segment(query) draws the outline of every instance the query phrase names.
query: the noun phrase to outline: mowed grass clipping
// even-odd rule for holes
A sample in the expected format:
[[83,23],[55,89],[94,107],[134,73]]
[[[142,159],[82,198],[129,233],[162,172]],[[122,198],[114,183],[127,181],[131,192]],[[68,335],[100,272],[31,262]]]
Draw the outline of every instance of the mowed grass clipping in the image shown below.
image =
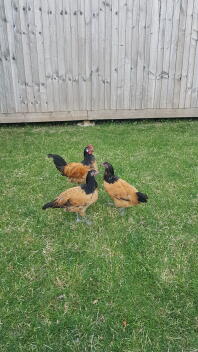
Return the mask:
[[[85,128],[65,124],[53,125],[3,126],[0,131],[1,177],[1,215],[0,266],[1,274],[0,297],[0,351],[7,352],[29,351],[80,352],[194,352],[198,350],[198,307],[197,212],[197,155],[198,125],[195,121],[180,121],[107,123]],[[67,161],[82,161],[84,147],[90,143],[94,145],[98,165],[105,161],[112,163],[117,174],[149,197],[148,203],[128,209],[126,216],[121,217],[116,209],[107,204],[109,199],[103,188],[103,168],[99,166],[101,172],[97,177],[99,188],[99,200],[86,212],[92,226],[75,222],[75,214],[56,209],[42,210],[42,206],[64,190],[72,186],[56,169],[51,159],[46,158],[48,153],[60,154]]]

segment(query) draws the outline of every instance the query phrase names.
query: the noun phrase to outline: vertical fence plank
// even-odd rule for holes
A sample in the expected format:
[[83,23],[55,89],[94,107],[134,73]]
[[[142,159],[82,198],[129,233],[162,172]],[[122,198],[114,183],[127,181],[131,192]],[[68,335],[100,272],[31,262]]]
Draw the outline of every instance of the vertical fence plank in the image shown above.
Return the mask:
[[86,30],[85,17],[84,19],[85,13],[85,5],[84,0],[78,0],[78,42],[79,62],[79,109],[82,110],[86,110],[86,97],[87,99],[86,92],[86,44],[85,46],[86,38]]
[[192,36],[193,41],[196,43],[195,59],[194,64],[194,68],[192,86],[191,98],[191,102],[190,106],[192,107],[196,107],[198,102],[198,3],[196,2],[194,10],[195,22],[195,26],[193,27]]
[[7,19],[5,11],[4,1],[0,1],[0,38],[1,54],[1,58],[2,66],[4,74],[4,82],[3,79],[4,85],[3,89],[5,89],[6,95],[5,93],[6,99],[6,104],[2,104],[4,105],[4,110],[6,107],[6,112],[14,112],[16,111],[14,95],[13,77],[12,74],[11,63],[10,50],[8,38],[7,25]]
[[197,107],[198,105],[198,46],[197,44],[196,53],[195,59],[194,76],[193,83],[192,92],[191,107]]
[[58,82],[59,106],[59,110],[63,112],[66,108],[66,98],[65,100],[66,92],[66,85],[65,60],[65,56],[64,45],[65,47],[66,43],[64,40],[64,17],[63,4],[62,0],[55,0],[55,19],[56,31],[57,53],[57,62],[58,66],[57,73]]
[[92,2],[92,71],[92,100],[92,110],[97,110],[99,106],[98,100],[99,92],[99,52],[98,48],[99,40],[99,32],[98,34],[99,26],[99,5],[98,0],[96,0]]
[[58,49],[57,51],[58,44],[57,39],[58,41],[57,34],[56,13],[56,11],[55,0],[51,1],[52,0],[48,0],[48,6],[49,26],[49,31],[48,35],[50,36],[50,49],[51,63],[52,73],[51,71],[53,84],[54,98],[54,109],[55,111],[59,111],[60,109],[59,94],[59,77],[58,56]]
[[187,80],[187,87],[185,101],[185,107],[191,107],[192,90],[193,86],[193,79],[195,62],[196,50],[197,46],[198,34],[198,1],[196,0],[195,0],[194,4],[193,15],[192,30],[191,35],[191,39],[189,57],[188,69]]
[[104,94],[105,104],[104,108],[106,109],[110,109],[111,107],[111,71],[112,51],[111,53],[112,45],[112,0],[109,0],[104,2],[105,6],[105,50],[104,54],[105,58],[105,79],[104,77],[105,83],[105,90]]
[[151,0],[151,2],[146,1],[146,9],[145,7],[146,15],[146,24],[145,39],[144,58],[144,69],[143,88],[142,107],[145,108],[147,108],[148,104],[148,87],[149,73],[150,53],[151,32],[152,20],[152,12],[153,0]]
[[129,109],[130,107],[130,87],[131,67],[131,62],[132,46],[132,42],[131,38],[132,34],[132,28],[133,8],[133,0],[130,0],[126,5],[126,26],[125,45],[125,64],[124,83],[124,89],[123,108],[125,109]]
[[43,28],[42,17],[42,13],[41,0],[34,0],[34,4],[35,24],[35,28],[36,42],[37,50],[38,70],[38,83],[40,94],[40,99],[41,111],[45,113],[48,109],[47,89],[46,85],[45,64],[44,45]]
[[173,16],[172,40],[171,45],[170,59],[169,74],[168,88],[167,95],[167,107],[169,108],[173,107],[174,103],[174,93],[175,77],[176,61],[177,55],[176,57],[178,44],[179,34],[179,24],[180,18],[181,0],[177,0],[175,4]]
[[72,42],[71,33],[71,12],[70,1],[65,1],[63,0],[63,12],[64,32],[64,43],[67,43],[67,45],[64,45],[65,66],[65,80],[66,78],[65,85],[65,94],[66,108],[69,110],[73,110],[73,82],[72,61],[72,45],[71,40]]
[[112,55],[111,60],[111,103],[111,109],[116,109],[117,105],[117,90],[118,70],[118,8],[119,8],[118,4],[118,0],[113,0],[112,3],[112,47],[111,51]]
[[146,11],[147,7],[146,4],[147,0],[139,0],[139,9],[140,13],[139,18],[139,27],[138,32],[139,30],[138,37],[138,48],[137,69],[137,84],[136,97],[136,101],[135,105],[136,109],[140,109],[142,108],[143,96],[144,66],[145,45],[146,22]]
[[160,10],[159,15],[160,19],[159,30],[159,36],[157,54],[157,66],[155,84],[155,90],[154,105],[155,109],[160,107],[161,89],[161,85],[163,78],[164,74],[163,69],[163,59],[164,53],[165,33],[166,11],[167,7],[167,0],[160,0],[161,2]]
[[46,87],[47,93],[48,111],[54,111],[54,99],[53,80],[52,67],[51,60],[50,39],[50,34],[49,15],[48,0],[42,0],[40,10],[42,14],[43,37],[44,41],[44,53],[45,67]]
[[35,22],[34,1],[32,0],[28,0],[26,5],[28,28],[28,38],[30,50],[30,60],[32,76],[32,81],[34,97],[34,103],[35,111],[39,112],[41,111],[41,107],[40,86],[40,81],[39,72],[38,61],[37,44],[36,27]]
[[197,107],[198,105],[198,46],[197,44],[196,51],[195,61],[194,72],[193,79],[192,94],[191,103],[191,107]]
[[118,55],[118,70],[117,91],[117,101],[116,108],[118,109],[122,109],[124,104],[124,88],[125,68],[125,58],[126,48],[125,50],[126,42],[125,38],[126,36],[126,8],[127,2],[124,0],[119,0],[118,21],[119,19],[118,36],[118,48],[119,46]]
[[175,75],[174,94],[174,98],[173,107],[178,108],[179,106],[179,101],[181,84],[182,72],[183,57],[184,53],[184,42],[185,38],[186,22],[186,18],[188,1],[184,0],[182,0],[181,3],[180,13],[179,32],[178,43],[177,50],[177,54],[175,71]]
[[131,109],[135,109],[136,105],[136,97],[137,77],[137,69],[138,55],[138,51],[139,31],[139,1],[141,0],[134,0],[133,14],[132,37],[132,47],[131,66],[131,88],[130,107]]
[[[2,113],[6,113],[8,111],[7,106],[7,102],[5,88],[5,77],[3,61],[3,54],[1,42],[1,34],[0,37],[0,108]],[[1,29],[1,23],[0,25],[0,31]],[[1,18],[0,20],[1,22]]]
[[13,88],[15,107],[16,112],[21,110],[21,105],[19,87],[18,71],[17,69],[16,58],[15,41],[13,27],[12,5],[12,4],[11,0],[6,0],[5,2],[4,0],[5,10],[5,17],[7,25],[7,30],[9,47],[10,54],[9,52],[11,70],[12,74]]
[[71,1],[70,3],[71,9],[70,15],[71,19],[71,36],[72,56],[72,66],[73,86],[73,110],[78,110],[79,108],[79,79],[78,58],[78,54],[79,56],[78,49],[78,1],[76,0]]
[[29,34],[29,26],[27,14],[28,9],[27,8],[27,1],[25,0],[20,0],[19,7],[21,26],[22,43],[23,51],[24,62],[25,74],[25,82],[27,94],[28,111],[30,112],[34,112],[35,110],[35,102],[33,84],[32,74],[31,59],[30,45]]
[[156,77],[157,63],[157,50],[158,46],[159,30],[159,12],[160,14],[159,0],[153,0],[152,15],[151,39],[150,50],[149,74],[148,87],[148,108],[153,108],[154,106],[155,86]]
[[98,101],[98,109],[104,109],[105,105],[105,18],[106,6],[106,2],[102,0],[99,0],[98,15],[98,54],[99,58],[98,65],[98,72],[99,78],[98,82],[99,86],[98,88],[99,90]]
[[85,54],[86,66],[85,70],[86,74],[86,108],[87,110],[91,110],[92,94],[91,84],[92,76],[92,70],[91,72],[92,64],[92,58],[91,54],[92,50],[92,33],[91,29],[92,23],[92,3],[88,0],[84,0],[85,4],[85,12],[84,16],[85,24]]
[[187,86],[187,82],[188,66],[189,60],[190,46],[191,40],[192,26],[193,14],[194,2],[198,0],[188,0],[187,16],[186,23],[185,38],[184,43],[183,60],[182,71],[181,80],[181,84],[179,102],[179,107],[184,109],[185,105],[185,99]]
[[22,34],[20,18],[20,11],[19,7],[20,5],[18,0],[12,0],[12,9],[13,25],[13,29],[15,48],[15,55],[17,70],[18,75],[19,97],[20,110],[17,112],[27,112],[28,110],[28,102],[26,84],[25,72],[24,59],[23,51],[22,38]]
[[170,58],[171,46],[172,35],[173,19],[174,4],[172,0],[167,0],[166,21],[165,28],[164,49],[163,57],[162,74],[161,90],[160,97],[160,107],[162,108],[166,108],[167,100],[168,87],[169,75]]

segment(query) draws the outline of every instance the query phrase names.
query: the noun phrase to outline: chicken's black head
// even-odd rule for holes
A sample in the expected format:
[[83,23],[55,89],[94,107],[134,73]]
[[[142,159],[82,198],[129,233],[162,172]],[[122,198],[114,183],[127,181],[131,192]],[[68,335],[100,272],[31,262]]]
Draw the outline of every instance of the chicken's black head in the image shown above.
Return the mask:
[[97,187],[97,183],[94,176],[96,176],[98,173],[98,171],[97,171],[93,169],[94,170],[90,170],[87,174],[86,180],[86,184],[81,185],[81,187],[85,192],[87,194],[93,193],[94,191]]
[[103,165],[102,166],[106,167],[105,168],[104,176],[104,180],[109,183],[113,183],[117,181],[119,179],[118,177],[114,175],[114,171],[113,167],[110,163],[106,162],[105,162],[101,164]]
[[109,173],[114,174],[114,170],[112,165],[110,163],[106,162],[102,163],[101,165],[105,167],[105,171],[106,169]]

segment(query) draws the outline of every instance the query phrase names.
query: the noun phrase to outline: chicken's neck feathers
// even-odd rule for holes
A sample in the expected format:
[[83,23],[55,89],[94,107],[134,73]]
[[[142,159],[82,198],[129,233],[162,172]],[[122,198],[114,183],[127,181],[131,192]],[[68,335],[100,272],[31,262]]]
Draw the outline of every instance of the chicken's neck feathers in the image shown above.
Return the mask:
[[86,194],[90,194],[94,192],[95,191],[97,187],[97,183],[94,176],[88,175],[87,177],[86,184],[82,185],[81,184],[81,189],[85,191]]
[[104,175],[104,179],[107,183],[111,183],[112,184],[116,182],[117,180],[118,182],[119,177],[115,175],[114,174],[114,170],[112,166],[111,167],[111,168],[106,169]]
[[90,165],[93,161],[94,163],[95,159],[94,155],[86,153],[84,153],[84,160],[82,162],[83,165]]

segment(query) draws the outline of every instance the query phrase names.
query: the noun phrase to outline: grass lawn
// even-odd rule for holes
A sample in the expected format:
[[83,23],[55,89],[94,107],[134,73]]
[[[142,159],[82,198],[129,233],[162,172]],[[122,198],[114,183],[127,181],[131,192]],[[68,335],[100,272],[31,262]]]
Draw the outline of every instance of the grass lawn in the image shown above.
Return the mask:
[[[198,123],[191,120],[165,121],[106,123],[87,128],[64,124],[52,125],[2,126],[0,131],[1,177],[1,213],[0,268],[1,274],[0,297],[0,352],[32,351],[77,352],[193,352],[198,351],[198,305],[197,214],[197,181],[196,174]],[[41,210],[42,205],[51,200],[62,191],[72,186],[55,168],[52,160],[47,158],[47,153],[58,153],[68,161],[81,161],[84,146],[91,143],[95,146],[95,155],[99,164],[105,161],[112,163],[117,174],[149,196],[149,203],[128,209],[126,216],[121,217],[116,209],[107,205],[109,199],[102,186],[103,168],[97,178],[99,186],[99,200],[87,210],[88,219],[92,219],[92,226],[75,222],[76,214],[66,213],[60,209]]]

